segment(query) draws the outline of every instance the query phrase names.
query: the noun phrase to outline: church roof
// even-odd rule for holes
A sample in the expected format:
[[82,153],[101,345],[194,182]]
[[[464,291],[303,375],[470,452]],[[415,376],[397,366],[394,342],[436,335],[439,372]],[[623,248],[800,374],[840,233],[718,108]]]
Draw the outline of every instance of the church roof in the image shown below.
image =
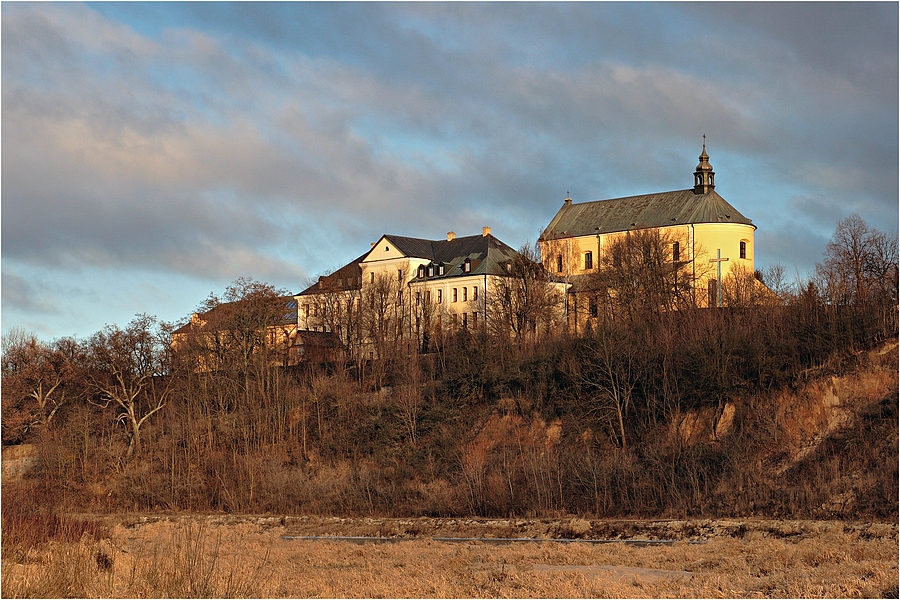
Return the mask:
[[581,203],[566,202],[557,213],[541,237],[547,239],[611,233],[641,228],[707,223],[735,223],[752,225],[752,221],[743,215],[713,190],[698,195],[694,189],[672,191]]

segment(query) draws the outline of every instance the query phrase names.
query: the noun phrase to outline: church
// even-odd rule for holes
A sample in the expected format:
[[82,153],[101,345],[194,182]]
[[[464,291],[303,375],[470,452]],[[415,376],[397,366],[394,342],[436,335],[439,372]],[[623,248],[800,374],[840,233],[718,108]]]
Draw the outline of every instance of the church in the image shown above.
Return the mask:
[[670,288],[682,281],[679,296],[659,300],[667,311],[681,306],[714,307],[729,303],[723,292],[730,280],[738,278],[749,280],[754,272],[754,239],[755,225],[715,191],[715,176],[704,142],[691,188],[580,203],[567,198],[539,239],[542,261],[548,271],[568,284],[566,308],[570,330],[578,331],[591,319],[598,316],[598,297],[617,293],[600,277],[621,267],[630,247],[639,239],[642,247],[639,262],[660,265]]

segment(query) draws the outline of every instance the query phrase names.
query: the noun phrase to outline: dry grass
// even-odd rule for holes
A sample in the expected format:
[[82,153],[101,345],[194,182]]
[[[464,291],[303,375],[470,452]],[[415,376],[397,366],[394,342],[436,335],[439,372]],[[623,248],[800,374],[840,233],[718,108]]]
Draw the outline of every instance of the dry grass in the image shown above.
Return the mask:
[[268,527],[257,523],[216,524],[210,519],[199,518],[131,526],[111,525],[109,539],[95,539],[87,535],[77,542],[47,542],[10,561],[5,547],[1,595],[8,597],[632,597],[898,597],[897,526],[876,528],[874,534],[846,529],[838,522],[816,526],[811,533],[780,538],[755,529],[738,538],[722,537],[699,544],[678,543],[670,546],[635,547],[619,543],[593,545],[578,543],[521,543],[506,545],[437,542],[432,540],[360,545],[331,541],[285,540],[285,526]]

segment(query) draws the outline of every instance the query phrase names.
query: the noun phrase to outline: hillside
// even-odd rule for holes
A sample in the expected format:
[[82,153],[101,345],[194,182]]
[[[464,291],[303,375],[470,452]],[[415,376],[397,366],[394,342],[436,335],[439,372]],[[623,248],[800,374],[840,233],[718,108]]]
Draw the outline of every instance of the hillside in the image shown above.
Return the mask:
[[[89,511],[158,510],[296,514],[405,516],[540,516],[575,515],[599,517],[759,517],[896,520],[898,513],[897,341],[893,339],[867,352],[848,353],[839,363],[806,370],[793,384],[750,394],[736,393],[721,405],[677,408],[655,423],[635,422],[629,446],[616,445],[613,431],[580,409],[557,373],[540,374],[540,357],[527,364],[530,374],[509,374],[501,389],[511,391],[513,375],[522,389],[515,393],[460,402],[446,391],[466,382],[455,370],[421,388],[432,392],[411,403],[407,386],[367,393],[340,373],[320,374],[311,379],[312,397],[296,398],[294,410],[263,406],[251,411],[193,412],[189,397],[167,407],[166,417],[151,424],[146,438],[151,450],[139,460],[121,461],[123,439],[97,421],[95,407],[74,407],[63,424],[42,431],[31,446],[4,447],[4,493],[21,485],[53,504]],[[530,396],[523,389],[543,375],[560,389]],[[262,418],[269,438],[260,437]],[[502,387],[496,382],[480,382],[484,387]]]

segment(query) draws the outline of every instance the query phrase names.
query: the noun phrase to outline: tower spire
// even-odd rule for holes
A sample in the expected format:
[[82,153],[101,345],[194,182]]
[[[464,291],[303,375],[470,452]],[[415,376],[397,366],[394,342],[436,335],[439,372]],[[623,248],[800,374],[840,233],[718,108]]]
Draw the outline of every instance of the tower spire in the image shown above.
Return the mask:
[[714,181],[714,171],[709,161],[709,157],[706,151],[706,135],[703,133],[703,143],[701,155],[699,157],[699,163],[694,173],[694,194],[704,194],[713,190],[715,186]]

